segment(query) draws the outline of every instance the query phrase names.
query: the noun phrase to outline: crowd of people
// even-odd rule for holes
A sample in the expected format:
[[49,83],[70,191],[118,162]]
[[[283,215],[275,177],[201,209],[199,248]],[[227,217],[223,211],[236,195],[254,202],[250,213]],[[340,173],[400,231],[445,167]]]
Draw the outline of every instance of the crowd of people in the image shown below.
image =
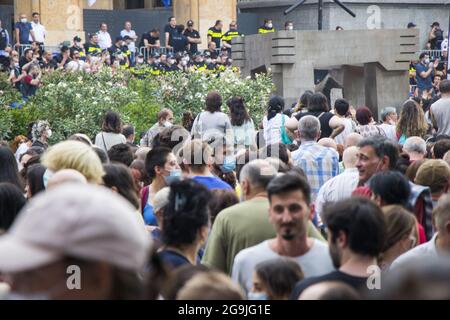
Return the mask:
[[[294,108],[287,108],[282,97],[273,96],[268,103],[264,120],[256,125],[248,113],[243,98],[235,97],[226,102],[226,112],[221,97],[216,91],[208,94],[203,112],[194,116],[185,113],[182,124],[176,124],[172,110],[162,109],[157,121],[140,139],[132,124],[123,124],[117,112],[107,112],[100,132],[93,138],[80,133],[51,147],[47,145],[52,133],[51,124],[41,120],[30,126],[28,135],[20,136],[0,146],[0,279],[5,299],[206,299],[296,300],[323,299],[448,299],[450,244],[450,114],[450,81],[445,80],[440,83],[441,98],[430,107],[427,118],[420,100],[408,99],[398,115],[395,108],[386,108],[379,123],[367,107],[354,108],[344,99],[335,100],[331,109],[323,93],[304,92]],[[83,277],[81,290],[66,288],[68,268],[81,268]]]
[[[283,97],[271,96],[261,123],[255,123],[247,109],[245,100],[238,95],[224,102],[218,92],[207,94],[204,111],[196,115],[186,110],[179,124],[172,110],[162,109],[155,124],[148,124],[147,132],[136,132],[132,123],[123,123],[118,112],[106,111],[100,132],[93,138],[80,132],[55,145],[49,145],[53,125],[43,119],[30,124],[27,132],[0,145],[0,299],[116,299],[215,300],[285,300],[450,299],[450,115],[450,81],[443,79],[433,88],[418,86],[419,94],[406,100],[400,109],[385,106],[380,117],[367,107],[354,107],[345,99],[330,100],[320,92],[303,91],[295,106],[286,106]],[[223,24],[220,20],[208,32],[208,53],[198,53],[200,38],[191,20],[185,30],[172,16],[165,30],[165,46],[176,55],[161,51],[160,31],[153,29],[136,45],[138,38],[129,22],[113,44],[105,23],[84,47],[77,36],[72,47],[63,47],[57,56],[42,50],[45,28],[29,24],[23,15],[15,30],[18,44],[32,43],[22,56],[10,47],[0,48],[0,55],[7,56],[11,82],[28,97],[39,87],[42,73],[57,69],[94,72],[103,65],[139,69],[139,65],[150,64],[154,73],[175,71],[175,66],[207,71],[209,62],[224,66],[230,63],[230,39],[239,34],[236,23],[232,22],[229,33],[222,34]],[[415,77],[429,79],[439,67],[423,55]],[[272,20],[266,20],[259,33],[274,32]],[[138,54],[139,46],[152,54]],[[33,15],[33,23],[39,25],[39,15]],[[285,28],[290,31],[294,26],[288,21]]]

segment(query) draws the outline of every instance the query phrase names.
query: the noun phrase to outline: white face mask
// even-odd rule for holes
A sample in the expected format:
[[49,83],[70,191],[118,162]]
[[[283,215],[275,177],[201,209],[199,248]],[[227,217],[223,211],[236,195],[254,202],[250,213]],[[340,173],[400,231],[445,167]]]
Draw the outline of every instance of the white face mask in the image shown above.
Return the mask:
[[207,64],[211,64],[212,63],[212,59],[207,59],[206,62]]
[[248,300],[269,300],[267,294],[268,293],[262,292],[249,292],[248,295]]
[[47,131],[47,137],[50,138],[51,138],[52,134],[52,130],[50,129],[48,130]]
[[160,60],[158,58],[156,61],[155,59],[155,64],[159,64],[160,62]]
[[166,128],[170,128],[174,125],[169,121],[167,121],[162,125]]
[[291,31],[295,28],[293,26],[288,26],[287,30]]
[[269,24],[266,26],[270,29],[274,28],[273,27],[273,24]]
[[137,59],[137,63],[140,64],[141,64],[145,61],[142,59]]
[[26,23],[29,21],[25,18],[23,18],[22,20],[21,18],[21,23]]
[[184,60],[181,62],[182,66],[187,66],[187,61]]
[[424,62],[427,66],[430,62],[430,59],[428,58],[424,60]]

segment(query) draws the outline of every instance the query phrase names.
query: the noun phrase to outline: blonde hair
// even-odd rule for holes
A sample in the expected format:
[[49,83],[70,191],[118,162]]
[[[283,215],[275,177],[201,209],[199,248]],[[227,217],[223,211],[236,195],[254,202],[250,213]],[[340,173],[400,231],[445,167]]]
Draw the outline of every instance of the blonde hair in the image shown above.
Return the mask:
[[82,142],[74,141],[64,141],[52,147],[43,155],[42,164],[49,169],[55,172],[65,169],[73,169],[83,174],[90,183],[95,183],[99,184],[103,181],[102,179],[104,172],[100,159],[93,149]]
[[219,272],[211,271],[203,272],[196,275],[190,280],[184,286],[177,295],[177,300],[244,300],[244,296],[240,287],[227,276]]

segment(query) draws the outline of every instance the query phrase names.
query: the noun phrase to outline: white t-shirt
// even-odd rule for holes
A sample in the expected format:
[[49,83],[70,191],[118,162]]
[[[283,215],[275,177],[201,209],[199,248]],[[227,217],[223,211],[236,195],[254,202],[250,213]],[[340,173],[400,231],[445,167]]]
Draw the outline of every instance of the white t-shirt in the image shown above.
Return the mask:
[[[232,279],[241,285],[241,286],[245,291],[247,293],[251,291],[253,283],[253,275],[256,266],[260,263],[265,261],[282,257],[272,250],[269,245],[269,239],[255,246],[243,250],[239,252],[234,261],[232,271]],[[333,266],[327,245],[319,240],[313,239],[314,242],[312,248],[305,254],[301,256],[293,258],[300,266],[304,274],[305,278],[324,275],[335,270]]]
[[340,118],[341,122],[343,122],[345,126],[345,127],[344,131],[334,138],[335,142],[338,144],[344,145],[345,144],[345,140],[348,135],[356,131],[356,125],[353,121],[353,120],[346,118]]
[[112,40],[110,34],[107,32],[98,31],[98,44],[102,50],[112,47]]
[[95,145],[100,148],[107,152],[114,146],[120,144],[124,144],[126,143],[126,139],[124,135],[115,133],[110,133],[100,132],[96,137],[95,141]]
[[396,126],[394,125],[386,124],[384,123],[378,126],[383,130],[386,135],[387,138],[392,141],[396,143],[398,142],[397,134],[396,130]]
[[79,71],[84,71],[85,69],[85,62],[81,60],[77,61],[73,61],[72,59],[66,66],[66,70],[74,72]]
[[[35,39],[37,42],[44,43],[45,41],[46,30],[44,26],[42,24],[38,23],[36,25],[36,23],[32,21],[31,23],[32,27],[32,29],[35,35]],[[32,41],[33,41],[31,34],[30,35],[29,40]]]
[[267,146],[272,144],[281,143],[281,135],[282,121],[284,116],[285,125],[290,118],[288,116],[279,113],[273,118],[269,121],[267,120],[267,116],[265,116],[263,121],[264,133],[264,137]]
[[[133,39],[136,37],[136,32],[133,30],[128,31],[124,29],[125,30],[122,30],[120,34],[122,38],[123,37],[128,36]],[[128,47],[131,52],[134,53],[135,53],[136,48],[135,41],[132,41]]]

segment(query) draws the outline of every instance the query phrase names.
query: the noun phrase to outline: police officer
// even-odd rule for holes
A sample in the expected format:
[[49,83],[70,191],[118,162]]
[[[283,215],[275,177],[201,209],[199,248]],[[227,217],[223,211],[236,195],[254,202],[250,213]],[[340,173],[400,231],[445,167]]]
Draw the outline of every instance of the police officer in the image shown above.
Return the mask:
[[187,37],[189,42],[189,51],[191,54],[195,54],[198,50],[198,45],[202,43],[199,32],[193,28],[194,24],[195,23],[191,20],[190,19],[187,23],[187,28],[184,32],[183,35]]
[[205,62],[204,61],[204,57],[202,53],[198,52],[194,55],[194,58],[193,69],[199,71],[205,71],[207,68],[207,66]]
[[86,55],[84,49],[81,44],[82,39],[78,36],[75,36],[73,39],[73,45],[69,48],[72,56],[74,51],[78,51],[80,58],[80,60],[84,60],[86,59]]
[[208,45],[210,42],[214,42],[216,44],[216,48],[220,48],[221,46],[221,42],[223,35],[222,28],[223,30],[223,23],[221,20],[217,20],[214,27],[211,27],[208,31]]
[[90,34],[89,37],[89,42],[85,44],[85,49],[86,55],[97,55],[102,53],[102,50],[98,44],[98,35],[96,34]]
[[273,25],[272,19],[265,19],[264,21],[264,25],[259,28],[258,33],[261,34],[272,33],[276,31]]
[[243,36],[243,34],[238,31],[238,29],[237,22],[233,20],[230,24],[229,29],[223,36],[222,38],[223,42],[223,47],[226,47],[229,55],[231,55],[232,41],[232,39],[236,37]]

